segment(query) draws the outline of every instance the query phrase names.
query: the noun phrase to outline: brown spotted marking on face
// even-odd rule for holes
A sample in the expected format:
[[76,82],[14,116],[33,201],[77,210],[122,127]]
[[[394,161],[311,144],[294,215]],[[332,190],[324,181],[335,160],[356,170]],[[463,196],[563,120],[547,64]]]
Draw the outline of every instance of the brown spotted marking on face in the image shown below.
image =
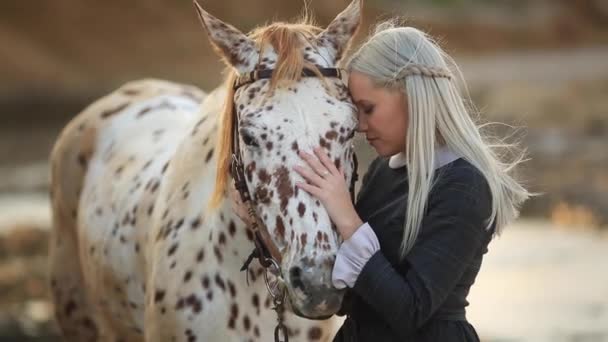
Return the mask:
[[273,145],[272,141],[268,141],[266,144],[266,147],[267,151],[271,151],[273,146]]
[[268,205],[271,201],[267,187],[261,184],[256,187],[256,189],[254,193],[254,198],[256,202],[256,203]]
[[319,141],[319,145],[324,148],[328,150],[331,148],[331,143],[326,140],[322,137],[320,137]]
[[274,173],[276,179],[277,189],[279,195],[280,203],[280,210],[286,215],[286,210],[289,199],[294,195],[293,185],[291,182],[289,175],[289,170],[284,166],[280,166]]
[[283,241],[284,241],[285,237],[285,227],[283,221],[281,217],[277,215],[276,219],[275,228],[275,232],[278,237]]
[[338,134],[339,133],[333,130],[331,131],[330,131],[325,134],[325,138],[329,140],[335,140],[337,138]]
[[300,246],[302,250],[304,249],[307,243],[307,233],[302,233],[300,236]]
[[300,202],[297,209],[300,217],[303,217],[306,210],[306,207],[304,203]]
[[260,181],[264,184],[270,185],[271,177],[266,170],[266,169],[263,168],[258,171],[258,177]]

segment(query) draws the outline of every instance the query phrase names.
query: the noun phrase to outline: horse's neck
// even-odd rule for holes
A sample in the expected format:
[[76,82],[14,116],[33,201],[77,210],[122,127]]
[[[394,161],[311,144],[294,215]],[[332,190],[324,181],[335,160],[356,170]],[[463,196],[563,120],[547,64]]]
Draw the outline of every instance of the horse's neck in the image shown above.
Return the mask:
[[249,265],[250,271],[245,272],[240,270],[244,263],[254,250],[255,246],[251,238],[253,234],[247,232],[249,228],[246,226],[233,210],[230,198],[226,197],[213,215],[212,222],[209,229],[212,245],[212,249],[213,257],[216,258],[221,269],[234,279],[245,282],[247,272],[253,272],[257,283],[257,277],[260,273],[261,266],[256,259]]
[[[187,141],[179,146],[176,156],[182,169],[177,177],[183,178],[174,182],[178,184],[183,184],[193,179],[197,179],[201,182],[191,181],[199,186],[200,196],[190,196],[189,205],[200,208],[202,202],[205,208],[215,186],[216,172],[215,172],[218,148],[214,143],[217,141],[220,113],[226,94],[226,86],[220,86],[211,92],[203,102],[201,106],[198,126],[194,128],[194,134],[186,136]],[[217,208],[210,211],[203,209],[203,216],[205,216],[204,233],[200,236],[208,246],[208,256],[216,260],[220,270],[228,277],[240,282],[246,282],[246,272],[241,272],[240,269],[254,248],[254,244],[247,232],[247,228],[243,222],[233,210],[230,198],[226,196]],[[253,261],[250,266],[254,275],[258,275],[260,267],[258,261]],[[253,291],[263,279],[258,279],[252,282],[250,277],[251,286],[244,288]],[[233,183],[232,179],[228,179],[228,188]]]

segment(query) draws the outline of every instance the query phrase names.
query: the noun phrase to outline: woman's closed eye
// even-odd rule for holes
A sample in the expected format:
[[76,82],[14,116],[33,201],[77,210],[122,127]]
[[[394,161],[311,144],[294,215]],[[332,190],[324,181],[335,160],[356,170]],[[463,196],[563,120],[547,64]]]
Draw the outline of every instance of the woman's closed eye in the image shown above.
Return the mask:
[[363,105],[362,108],[361,108],[364,114],[368,115],[372,113],[375,107],[374,105]]

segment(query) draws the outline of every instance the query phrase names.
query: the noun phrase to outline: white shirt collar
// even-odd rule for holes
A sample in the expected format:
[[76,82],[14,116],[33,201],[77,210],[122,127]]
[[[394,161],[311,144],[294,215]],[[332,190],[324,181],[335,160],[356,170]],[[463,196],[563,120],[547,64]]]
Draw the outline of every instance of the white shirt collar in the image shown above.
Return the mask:
[[[451,149],[444,145],[436,148],[435,153],[435,169],[439,168],[449,163],[454,161],[460,157],[454,153]],[[389,167],[393,169],[399,168],[404,166],[407,164],[406,159],[406,154],[403,152],[401,152],[391,156],[389,160]]]

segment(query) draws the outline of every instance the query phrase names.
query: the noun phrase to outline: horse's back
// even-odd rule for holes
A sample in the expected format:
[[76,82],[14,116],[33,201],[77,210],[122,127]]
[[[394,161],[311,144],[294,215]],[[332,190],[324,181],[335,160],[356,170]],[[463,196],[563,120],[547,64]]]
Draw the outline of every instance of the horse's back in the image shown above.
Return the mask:
[[[141,329],[145,284],[143,249],[148,225],[152,224],[156,194],[168,161],[201,114],[198,109],[206,94],[194,87],[156,80],[133,81],[93,103],[71,121],[62,132],[55,145],[51,156],[52,170],[52,193],[54,224],[53,238],[51,242],[52,284],[56,304],[67,301],[67,305],[79,308],[88,307],[95,310],[80,314],[88,319],[89,325],[103,332],[97,317],[104,316],[136,330]],[[79,292],[65,298],[69,286],[84,289]],[[90,336],[75,332],[74,339]],[[68,310],[72,317],[79,313],[75,310]],[[58,307],[57,314],[62,316]],[[63,320],[69,322],[69,316]]]

